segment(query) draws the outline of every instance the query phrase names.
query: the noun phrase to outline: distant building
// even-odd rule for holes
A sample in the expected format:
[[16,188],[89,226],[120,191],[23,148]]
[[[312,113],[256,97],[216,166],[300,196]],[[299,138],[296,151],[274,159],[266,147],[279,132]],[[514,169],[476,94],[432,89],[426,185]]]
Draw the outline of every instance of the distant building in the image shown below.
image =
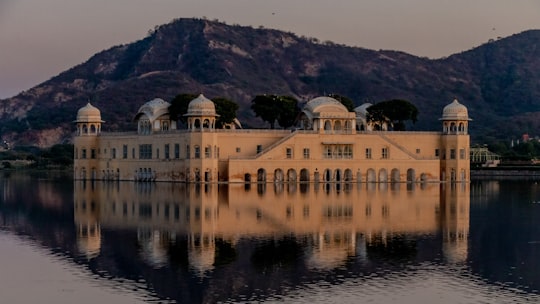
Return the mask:
[[175,121],[171,120],[168,110],[170,104],[160,99],[154,99],[142,105],[135,117],[138,131],[106,133],[101,131],[102,123],[100,111],[89,103],[78,111],[76,123],[77,129],[74,141],[74,175],[76,179],[189,182],[413,182],[468,181],[470,177],[468,124],[469,120],[467,108],[456,100],[444,107],[441,119],[443,132],[400,132],[386,131],[386,126],[371,125],[365,118],[367,106],[361,106],[351,113],[338,101],[329,97],[317,97],[306,104],[301,113],[297,130],[215,129],[217,112],[212,101],[201,95],[190,102],[186,113],[187,129],[179,130]]

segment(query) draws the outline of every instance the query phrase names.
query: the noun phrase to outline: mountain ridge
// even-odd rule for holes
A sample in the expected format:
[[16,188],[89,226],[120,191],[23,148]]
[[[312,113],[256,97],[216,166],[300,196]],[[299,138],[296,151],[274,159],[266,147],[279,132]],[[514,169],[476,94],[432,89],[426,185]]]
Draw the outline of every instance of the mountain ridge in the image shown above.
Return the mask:
[[239,119],[245,124],[260,128],[264,124],[255,118],[249,107],[251,99],[258,94],[292,95],[304,101],[316,96],[333,93],[350,97],[356,105],[396,98],[408,99],[419,108],[418,123],[410,127],[416,130],[438,130],[442,107],[457,98],[469,108],[469,115],[474,119],[470,131],[474,141],[498,140],[537,130],[540,110],[540,30],[530,30],[488,43],[472,49],[440,59],[430,59],[396,51],[378,51],[324,42],[277,30],[226,24],[202,19],[176,19],[170,23],[159,26],[146,37],[132,43],[115,46],[97,53],[87,60],[16,96],[1,101],[4,106],[0,123],[0,129],[3,139],[18,144],[45,146],[70,140],[77,110],[89,101],[100,109],[105,122],[104,130],[134,130],[132,118],[143,103],[156,97],[168,100],[181,93],[203,93],[210,98],[224,96],[240,104]]

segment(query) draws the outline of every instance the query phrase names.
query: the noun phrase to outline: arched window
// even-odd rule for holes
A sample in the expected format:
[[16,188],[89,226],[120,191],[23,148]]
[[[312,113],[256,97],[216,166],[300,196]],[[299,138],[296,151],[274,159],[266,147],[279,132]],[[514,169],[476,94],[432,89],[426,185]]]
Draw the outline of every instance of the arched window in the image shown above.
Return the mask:
[[342,130],[341,121],[336,121],[334,125],[334,129],[335,133],[340,133]]
[[327,134],[331,133],[332,128],[331,123],[328,119],[326,122],[325,120],[324,127],[325,133],[329,133]]
[[348,120],[348,121],[345,122],[345,132],[347,133],[351,133],[352,129],[352,122]]

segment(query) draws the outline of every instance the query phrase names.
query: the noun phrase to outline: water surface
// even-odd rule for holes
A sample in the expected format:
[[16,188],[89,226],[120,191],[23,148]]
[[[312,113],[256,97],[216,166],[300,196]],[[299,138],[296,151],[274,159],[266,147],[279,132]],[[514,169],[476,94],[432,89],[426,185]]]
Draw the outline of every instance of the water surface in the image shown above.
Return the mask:
[[51,302],[60,303],[135,303],[139,302],[224,303],[262,302],[337,303],[530,303],[539,301],[540,279],[538,258],[540,254],[540,186],[533,181],[521,182],[485,181],[454,185],[361,184],[259,185],[194,185],[159,183],[134,183],[74,182],[67,176],[57,175],[13,173],[0,176],[0,270],[0,299],[7,303]]

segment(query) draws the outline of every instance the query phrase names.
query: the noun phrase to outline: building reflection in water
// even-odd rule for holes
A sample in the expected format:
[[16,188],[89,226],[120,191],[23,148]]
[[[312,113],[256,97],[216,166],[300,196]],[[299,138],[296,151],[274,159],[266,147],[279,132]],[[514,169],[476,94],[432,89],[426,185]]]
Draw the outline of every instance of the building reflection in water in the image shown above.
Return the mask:
[[470,197],[468,184],[406,184],[402,183],[334,184],[274,184],[192,185],[165,183],[95,183],[79,181],[75,183],[74,213],[78,232],[78,249],[90,259],[100,254],[101,229],[137,231],[137,239],[141,257],[149,264],[156,268],[167,265],[170,255],[169,248],[178,242],[185,242],[190,270],[200,276],[213,269],[216,257],[216,242],[225,242],[233,248],[241,238],[252,238],[278,240],[292,236],[308,243],[303,254],[306,265],[313,269],[331,269],[342,266],[351,255],[361,259],[367,259],[366,248],[378,247],[385,249],[394,239],[406,236],[441,235],[443,256],[450,262],[460,263],[466,261],[468,252],[469,212]]

